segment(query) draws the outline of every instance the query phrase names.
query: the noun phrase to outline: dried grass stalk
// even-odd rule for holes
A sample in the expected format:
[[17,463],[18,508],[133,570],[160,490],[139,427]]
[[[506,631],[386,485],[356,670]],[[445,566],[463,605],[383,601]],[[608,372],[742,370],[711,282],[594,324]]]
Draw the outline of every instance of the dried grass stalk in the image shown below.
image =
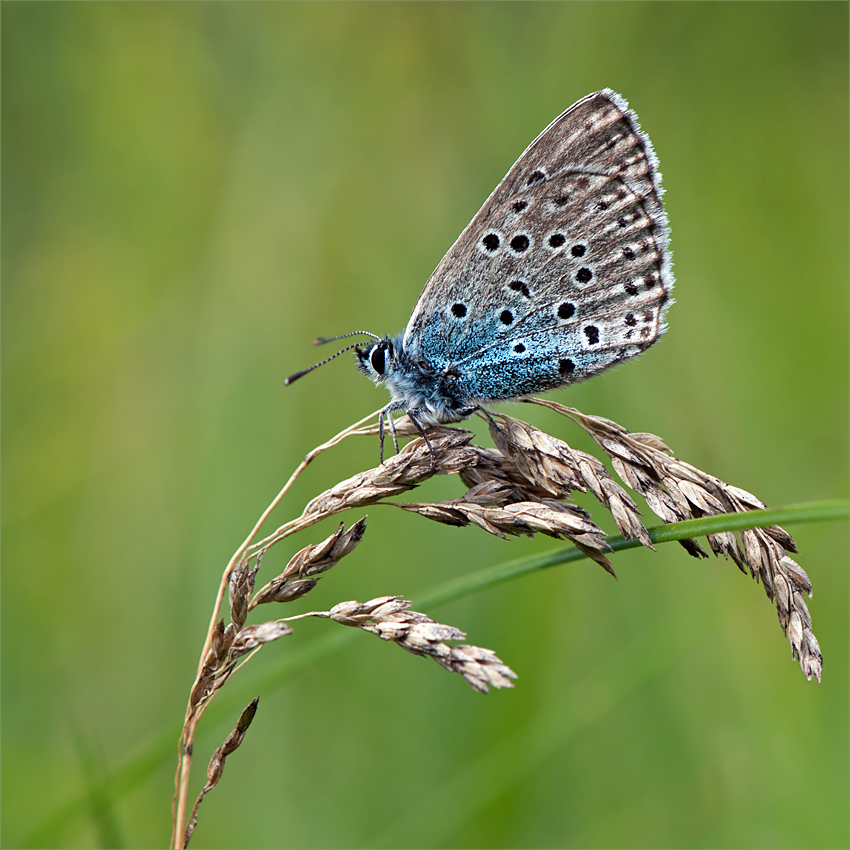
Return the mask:
[[[195,827],[198,804],[220,778],[225,756],[241,743],[244,730],[216,752],[188,828],[184,830],[195,727],[208,704],[234,671],[265,645],[293,632],[289,623],[307,616],[324,618],[374,634],[414,654],[429,657],[451,672],[459,673],[477,691],[513,686],[516,675],[490,649],[449,643],[464,639],[465,633],[410,609],[411,603],[397,596],[382,596],[364,603],[347,601],[324,610],[246,626],[249,613],[262,604],[291,602],[312,591],[323,576],[359,545],[367,529],[363,517],[346,529],[343,523],[321,543],[306,546],[292,556],[283,571],[254,594],[255,579],[267,550],[295,533],[343,511],[375,504],[388,504],[438,522],[458,526],[475,525],[500,538],[539,533],[569,541],[613,575],[606,536],[587,511],[572,502],[573,492],[590,493],[609,511],[622,536],[654,548],[636,503],[599,459],[517,418],[484,412],[496,448],[474,445],[472,432],[454,428],[431,428],[425,440],[406,416],[395,423],[395,435],[416,437],[394,456],[375,467],[348,478],[312,499],[300,514],[258,542],[254,540],[267,517],[312,459],[352,435],[376,435],[380,429],[362,420],[307,455],[226,567],[188,703],[175,786],[174,845],[180,835],[184,847]],[[575,422],[596,441],[625,485],[642,496],[650,509],[666,524],[721,514],[766,509],[761,500],[674,457],[666,444],[654,434],[629,432],[616,423],[544,399],[524,399],[551,409]],[[823,661],[803,595],[811,595],[811,581],[789,554],[797,553],[793,538],[779,526],[771,525],[735,533],[727,531],[708,535],[708,547],[760,582],[777,609],[780,624],[806,677],[820,681]],[[466,488],[464,496],[439,502],[392,502],[436,475],[457,475]],[[707,557],[694,539],[680,541],[693,556]],[[219,616],[226,593],[230,611],[229,626]]]
[[240,746],[257,710],[260,697],[257,697],[244,709],[234,729],[227,737],[222,745],[214,753],[210,761],[207,771],[207,781],[196,801],[183,838],[182,847],[187,847],[197,824],[198,810],[207,793],[217,785],[223,773],[227,756],[231,754]]

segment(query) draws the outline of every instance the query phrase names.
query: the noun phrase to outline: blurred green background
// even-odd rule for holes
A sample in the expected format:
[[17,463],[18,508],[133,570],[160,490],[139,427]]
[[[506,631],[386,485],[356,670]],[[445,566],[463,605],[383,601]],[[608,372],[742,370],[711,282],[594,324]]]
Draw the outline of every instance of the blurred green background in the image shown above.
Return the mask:
[[[678,281],[666,338],[638,361],[552,397],[665,439],[682,458],[779,506],[848,494],[848,6],[842,3],[224,4],[8,3],[2,5],[2,471],[2,846],[139,847],[166,845],[178,731],[221,569],[292,469],[310,448],[385,402],[345,357],[286,390],[282,379],[316,359],[311,338],[365,327],[381,335],[403,328],[427,275],[521,151],[550,120],[583,95],[609,85],[630,100],[661,159]],[[520,674],[515,691],[476,695],[459,678],[366,635],[292,676],[286,666],[341,629],[321,620],[298,623],[293,637],[266,649],[224,691],[229,701],[202,723],[196,750],[195,792],[210,756],[252,696],[262,696],[254,726],[203,809],[193,847],[831,847],[848,845],[848,564],[846,523],[791,527],[816,590],[810,608],[826,660],[823,684],[806,683],[762,591],[727,562],[691,560],[678,545],[617,555],[618,583],[587,562],[550,571],[426,612],[466,630],[470,642],[492,648]],[[396,592],[411,598],[454,576],[558,545],[549,539],[503,541],[376,506],[363,544],[290,613]],[[376,441],[353,442],[318,460],[275,516],[283,522],[320,490],[376,462]],[[330,533],[329,523],[269,553],[259,578],[269,579],[295,550]],[[508,409],[584,448],[577,430],[539,408]],[[421,499],[459,496],[461,484],[441,478],[418,491]],[[610,531],[604,510],[582,500]]]

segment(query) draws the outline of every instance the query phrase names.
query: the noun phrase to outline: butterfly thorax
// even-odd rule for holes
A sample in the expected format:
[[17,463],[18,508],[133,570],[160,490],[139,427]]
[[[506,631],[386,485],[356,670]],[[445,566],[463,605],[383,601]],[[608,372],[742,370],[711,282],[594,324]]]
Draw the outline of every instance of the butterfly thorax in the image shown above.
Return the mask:
[[456,366],[448,362],[437,364],[421,355],[419,351],[406,351],[403,344],[403,332],[391,337],[386,337],[368,348],[357,348],[358,368],[376,384],[387,388],[391,396],[391,409],[411,411],[422,424],[439,424],[459,421],[470,415],[475,405],[463,385],[461,374]]

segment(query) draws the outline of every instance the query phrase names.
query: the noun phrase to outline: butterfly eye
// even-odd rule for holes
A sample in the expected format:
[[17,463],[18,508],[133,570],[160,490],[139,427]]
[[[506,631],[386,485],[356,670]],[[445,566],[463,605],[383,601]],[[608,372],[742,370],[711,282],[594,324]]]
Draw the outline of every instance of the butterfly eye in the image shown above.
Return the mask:
[[370,364],[377,374],[383,375],[385,370],[385,363],[384,346],[380,344],[373,346],[370,356]]
[[424,374],[428,375],[433,373],[433,369],[430,363],[424,359],[418,361],[416,365],[420,372]]

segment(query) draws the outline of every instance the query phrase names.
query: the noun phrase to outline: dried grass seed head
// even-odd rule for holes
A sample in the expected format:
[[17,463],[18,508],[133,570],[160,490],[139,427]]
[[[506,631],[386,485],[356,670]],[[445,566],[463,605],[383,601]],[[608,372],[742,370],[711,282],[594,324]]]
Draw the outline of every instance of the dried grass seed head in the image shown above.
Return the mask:
[[260,589],[250,604],[251,609],[257,605],[272,602],[288,602],[303,597],[317,585],[319,578],[307,578],[326,572],[332,568],[344,557],[354,551],[364,536],[366,526],[365,517],[352,524],[348,529],[341,523],[336,531],[320,543],[306,546],[291,558],[283,572]]
[[432,658],[449,671],[459,673],[476,690],[486,693],[489,687],[511,687],[516,674],[489,649],[467,645],[449,646],[446,641],[462,640],[466,634],[453,626],[437,623],[422,613],[410,610],[411,603],[398,596],[377,597],[365,603],[350,601],[334,606],[326,615],[340,624],[355,627],[397,644],[410,653]]

